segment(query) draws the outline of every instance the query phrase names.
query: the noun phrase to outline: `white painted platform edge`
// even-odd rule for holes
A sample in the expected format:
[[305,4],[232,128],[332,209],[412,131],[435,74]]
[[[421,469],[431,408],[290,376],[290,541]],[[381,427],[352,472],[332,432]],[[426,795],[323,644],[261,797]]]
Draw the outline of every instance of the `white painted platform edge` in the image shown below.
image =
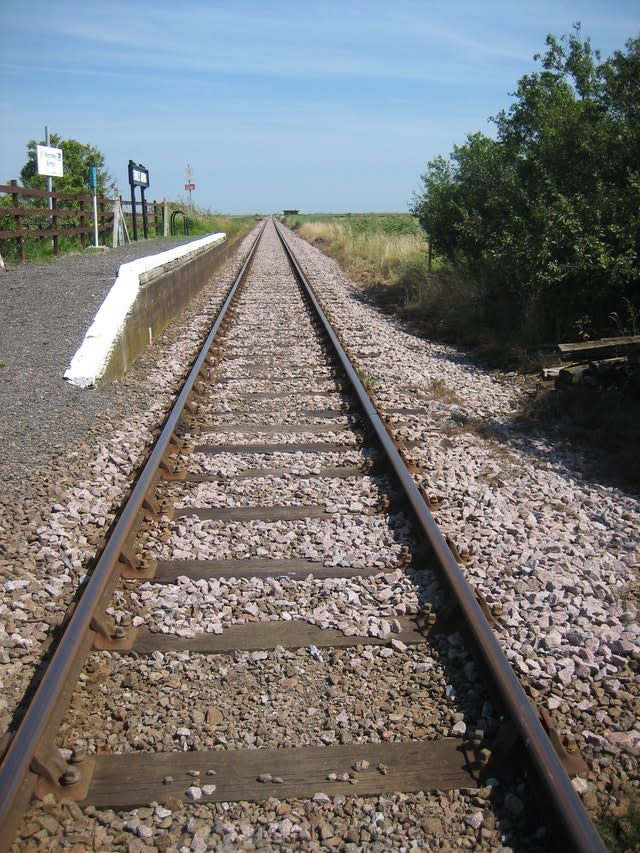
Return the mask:
[[72,384],[84,388],[93,386],[105,371],[113,348],[124,325],[126,317],[134,304],[140,288],[140,275],[184,256],[199,254],[205,249],[225,241],[227,234],[219,232],[157,254],[138,259],[121,265],[113,286],[105,298],[85,336],[84,340],[72,359],[63,377]]

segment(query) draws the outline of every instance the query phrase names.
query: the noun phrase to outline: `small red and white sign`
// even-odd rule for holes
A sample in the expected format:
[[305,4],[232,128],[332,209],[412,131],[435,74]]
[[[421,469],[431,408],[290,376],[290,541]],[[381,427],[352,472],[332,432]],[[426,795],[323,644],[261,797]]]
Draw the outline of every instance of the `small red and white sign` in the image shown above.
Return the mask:
[[184,186],[185,190],[191,191],[196,189],[196,185],[193,183],[186,183]]

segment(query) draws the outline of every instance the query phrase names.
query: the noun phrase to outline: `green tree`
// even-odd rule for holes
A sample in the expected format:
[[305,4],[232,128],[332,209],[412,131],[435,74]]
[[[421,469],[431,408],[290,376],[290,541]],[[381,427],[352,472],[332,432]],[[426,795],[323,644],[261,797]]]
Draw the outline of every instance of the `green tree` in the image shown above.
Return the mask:
[[[64,173],[63,177],[54,178],[54,190],[61,192],[75,193],[88,191],[88,178],[89,166],[94,165],[97,169],[97,191],[99,195],[112,195],[115,190],[115,182],[106,168],[104,155],[95,146],[81,143],[74,139],[64,139],[55,133],[51,133],[49,146],[62,149]],[[21,182],[26,186],[46,190],[47,178],[37,173],[36,145],[45,145],[44,141],[37,142],[32,139],[27,144],[28,159],[20,173]]]
[[413,211],[432,238],[435,246],[450,262],[466,267],[475,277],[510,328],[521,334],[528,322],[530,335],[543,339],[574,336],[578,319],[590,316],[595,331],[607,331],[608,317],[622,301],[638,306],[640,234],[640,39],[629,41],[626,49],[603,64],[576,24],[573,34],[558,39],[548,35],[546,53],[539,58],[543,70],[524,76],[518,84],[511,107],[494,118],[497,129],[496,141],[478,133],[469,137],[464,145],[455,147],[448,161],[437,157],[422,176],[424,191],[415,197]]
[[[54,132],[50,137],[49,146],[63,149],[64,175],[53,179],[53,188],[56,192],[74,194],[89,193],[89,166],[94,165],[97,170],[97,195],[111,196],[115,191],[115,183],[105,166],[105,156],[95,147],[72,139],[66,140]],[[47,177],[37,173],[36,145],[45,145],[44,141],[30,140],[27,145],[27,160],[19,175],[24,186],[41,190],[47,190]],[[48,201],[47,196],[21,196],[21,207],[31,207],[41,215],[29,217],[29,226],[34,229],[48,229],[52,221],[47,211]],[[54,221],[59,228],[77,228],[81,223],[82,212],[81,205],[76,198],[59,200],[57,207],[63,209]],[[4,258],[12,260],[17,258],[15,240],[2,241],[0,249]],[[43,242],[36,238],[28,238],[26,245],[27,256],[39,251]],[[16,222],[11,214],[1,218],[4,230],[13,230]],[[0,208],[11,208],[11,195],[5,195],[0,201]],[[61,245],[68,245],[74,241],[80,242],[80,238],[70,237],[60,237]],[[90,207],[85,202],[84,208],[85,216]]]

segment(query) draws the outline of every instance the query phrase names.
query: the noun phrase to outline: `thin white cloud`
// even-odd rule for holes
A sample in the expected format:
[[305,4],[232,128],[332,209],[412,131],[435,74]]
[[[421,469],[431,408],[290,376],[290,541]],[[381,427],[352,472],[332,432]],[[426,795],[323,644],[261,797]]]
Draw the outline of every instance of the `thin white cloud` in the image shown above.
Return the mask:
[[[51,44],[56,46],[48,71],[55,73],[58,55],[66,56],[66,66],[91,71],[98,67],[134,66],[148,72],[222,73],[237,76],[259,75],[320,79],[387,79],[441,82],[446,79],[473,79],[481,69],[489,70],[487,59],[522,60],[522,51],[513,51],[506,40],[469,39],[460,29],[439,23],[414,3],[400,4],[391,15],[386,4],[374,3],[323,6],[323,14],[296,13],[287,15],[283,4],[258,8],[252,3],[221,9],[214,5],[188,4],[178,11],[140,3],[135,7],[92,6],[54,17],[51,23]],[[65,51],[65,42],[73,43],[73,51]]]
[[[380,199],[380,209],[400,209],[413,190],[426,161],[439,153],[446,154],[470,132],[492,130],[486,119],[508,105],[519,78],[534,67],[533,54],[544,50],[545,34],[568,32],[574,20],[583,20],[583,32],[606,55],[639,30],[637,0],[535,0],[394,0],[327,0],[319,5],[290,0],[237,0],[232,4],[214,0],[154,0],[95,2],[67,0],[51,15],[50,0],[30,0],[29,4],[6,3],[0,14],[0,170],[7,179],[23,165],[26,140],[41,133],[45,123],[65,136],[98,145],[118,180],[130,156],[152,168],[153,193],[175,197],[187,161],[204,177],[199,202],[207,204],[206,187],[224,183],[226,196],[251,199],[254,187],[273,193],[277,175],[284,195],[304,186],[321,198],[320,185],[348,197],[375,198],[376,185],[388,200],[392,180],[404,181],[391,202]],[[371,177],[385,172],[386,184]]]

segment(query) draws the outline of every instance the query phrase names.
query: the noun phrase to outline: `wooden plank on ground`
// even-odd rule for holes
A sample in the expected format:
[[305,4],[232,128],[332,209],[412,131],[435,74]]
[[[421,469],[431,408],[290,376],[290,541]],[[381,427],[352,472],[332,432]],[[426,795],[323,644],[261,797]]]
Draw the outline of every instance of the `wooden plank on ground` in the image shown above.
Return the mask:
[[391,639],[397,639],[407,644],[425,643],[425,638],[414,620],[407,617],[398,618],[402,630],[384,639],[375,637],[347,636],[338,630],[320,627],[301,620],[290,621],[250,622],[232,625],[224,629],[223,634],[203,633],[190,638],[171,634],[153,633],[141,627],[134,642],[133,651],[142,654],[149,654],[154,651],[191,651],[206,654],[228,653],[237,650],[252,651],[273,649],[277,646],[288,648],[302,648],[312,645],[319,647],[350,647],[361,644],[374,645],[387,645]]
[[[200,802],[262,801],[267,799],[310,798],[321,791],[331,797],[341,794],[349,796],[378,795],[393,792],[443,791],[462,788],[476,788],[478,783],[460,739],[444,738],[439,740],[272,749],[226,750],[203,752],[133,753],[117,755],[96,754],[94,771],[88,795],[81,805],[92,804],[101,808],[128,809],[154,802],[166,802],[170,797],[189,803],[187,790],[193,786],[215,785],[215,790],[203,795]],[[332,774],[354,773],[358,780],[356,784],[327,779]],[[368,762],[368,769],[355,772],[354,765],[360,761]],[[260,782],[257,778],[269,776],[282,782]],[[200,776],[189,775],[198,770]]]
[[348,410],[336,409],[321,409],[317,410],[309,409],[301,410],[300,415],[308,417],[315,417],[328,419],[349,416],[356,419],[354,413]]
[[274,506],[265,507],[226,507],[222,508],[208,507],[184,507],[176,508],[173,512],[173,518],[183,518],[191,516],[195,516],[203,520],[238,521],[293,521],[314,518],[325,519],[334,517],[334,514],[327,512],[324,506]]
[[[245,397],[255,394],[263,394],[263,391],[249,391],[243,390],[249,379],[256,385],[266,386],[271,385],[271,390],[266,394],[275,394],[280,393],[287,397],[295,395],[310,396],[320,392],[316,391],[298,390],[295,386],[296,382],[308,387],[308,378],[318,385],[324,385],[324,394],[340,394],[340,389],[334,377],[292,376],[257,376],[244,378],[239,376],[237,377],[227,377],[215,380],[215,387],[224,389],[228,393],[236,396]],[[278,393],[278,387],[286,389]]]
[[265,454],[282,453],[342,453],[361,449],[353,445],[337,444],[319,442],[299,444],[290,443],[260,444],[233,444],[211,445],[198,445],[194,447],[194,452],[202,453],[208,455],[217,455],[225,453]]
[[227,384],[233,382],[243,381],[248,378],[262,380],[269,382],[297,381],[302,380],[329,381],[335,378],[335,372],[327,367],[323,369],[316,366],[308,366],[302,365],[294,369],[288,366],[284,375],[283,371],[283,365],[276,362],[266,363],[250,362],[245,358],[245,363],[242,367],[242,376],[230,375],[225,369],[225,360],[220,361],[215,372],[219,377],[217,384]]
[[595,351],[614,349],[618,350],[627,348],[634,349],[640,348],[640,335],[634,336],[624,336],[613,338],[605,338],[592,341],[587,341],[575,343],[568,343],[558,344],[558,350],[564,355],[570,355],[574,356],[581,353],[591,353]]
[[422,406],[418,407],[404,407],[396,408],[392,407],[384,410],[389,414],[404,415],[428,415],[429,411],[426,407]]
[[286,392],[276,392],[272,391],[240,393],[234,396],[247,400],[284,399],[289,400],[294,397],[298,398],[315,397],[325,397],[340,396],[341,393],[339,389],[323,391],[319,390],[309,391],[300,391],[293,389]]
[[[207,482],[221,482],[250,479],[278,477],[285,475],[291,476],[291,470],[288,466],[258,469],[248,469],[237,474],[221,476],[214,474],[187,474],[183,481],[196,483]],[[355,477],[362,477],[365,473],[361,466],[344,466],[342,467],[329,467],[323,468],[317,473],[306,473],[302,475],[296,475],[301,479],[335,479]]]
[[[315,417],[328,419],[349,416],[355,419],[354,413],[347,409],[302,409],[294,413],[302,417]],[[241,417],[246,416],[246,410],[242,409],[225,410],[224,415],[229,416],[236,416]],[[271,411],[275,414],[282,414],[282,408],[278,407]],[[268,412],[260,412],[256,415],[261,416],[268,414]]]
[[[328,511],[325,506],[309,505],[273,505],[267,506],[232,507],[197,507],[193,506],[179,507],[168,513],[173,519],[196,517],[202,520],[207,520],[231,522],[239,521],[243,522],[258,521],[272,522],[281,521],[295,521],[313,519],[326,520],[337,517],[337,512]],[[357,510],[353,510],[350,514],[354,516],[372,516],[382,514],[383,510],[363,506]]]
[[[309,339],[290,336],[286,340],[280,339],[274,339],[266,337],[261,339],[261,346],[260,353],[267,358],[271,358],[278,355],[280,351],[295,348],[301,348],[307,352],[309,345]],[[254,359],[256,350],[254,346],[246,346],[239,343],[235,344],[232,352],[224,352],[224,361],[236,358]]]
[[221,577],[251,578],[278,577],[285,577],[293,579],[303,579],[310,575],[316,578],[354,577],[371,576],[387,570],[377,567],[354,568],[338,566],[324,566],[321,562],[299,559],[290,559],[274,560],[254,558],[241,560],[171,560],[157,561],[153,582],[173,583],[179,577],[184,576],[194,579],[201,579]]
[[200,435],[227,433],[260,434],[275,434],[334,433],[338,433],[353,429],[352,425],[333,425],[329,423],[321,424],[289,424],[285,423],[271,424],[258,424],[250,422],[231,424],[201,425]]

